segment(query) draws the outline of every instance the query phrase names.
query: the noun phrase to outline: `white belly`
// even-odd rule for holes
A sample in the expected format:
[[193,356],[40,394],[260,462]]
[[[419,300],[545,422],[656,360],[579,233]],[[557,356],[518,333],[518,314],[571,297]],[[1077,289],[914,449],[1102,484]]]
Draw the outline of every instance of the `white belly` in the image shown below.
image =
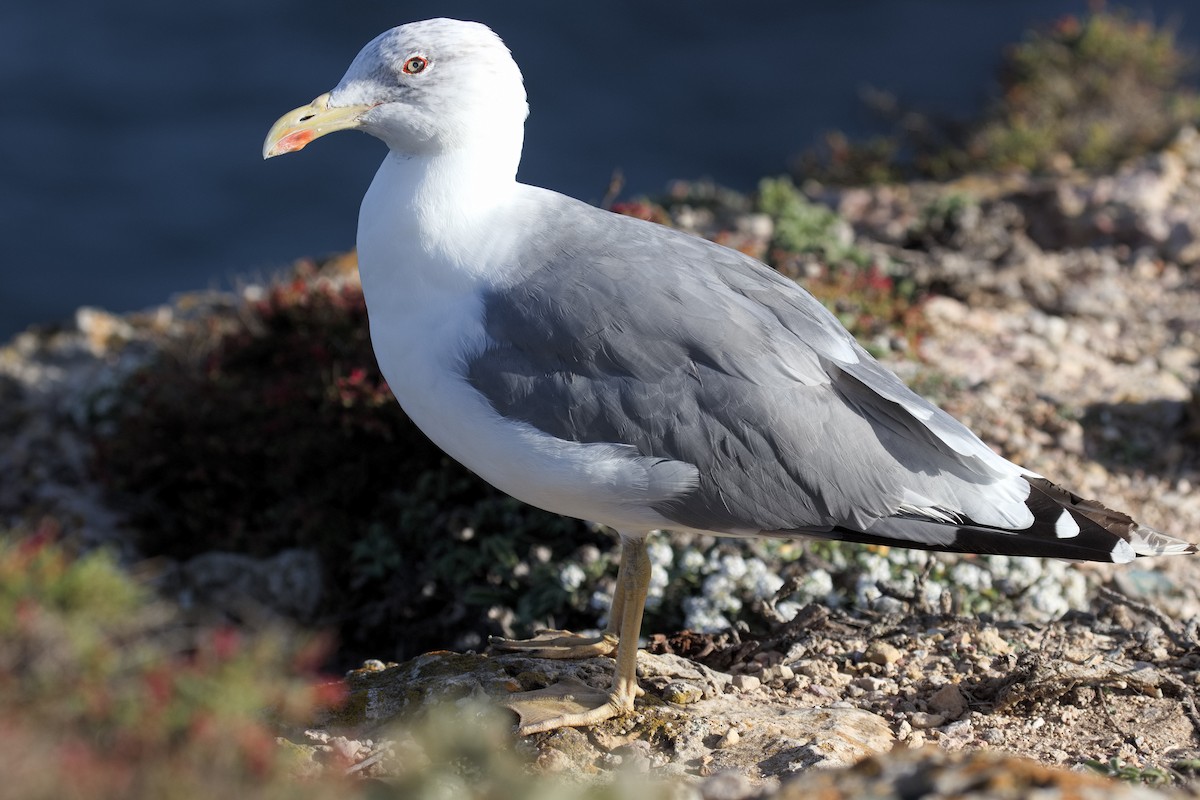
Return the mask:
[[408,303],[397,309],[377,302],[368,294],[372,341],[382,371],[402,407],[416,425],[446,453],[501,490],[529,504],[564,515],[600,522],[628,532],[671,526],[648,505],[664,498],[652,485],[642,459],[630,457],[628,449],[608,444],[582,444],[560,440],[524,423],[508,420],[497,414],[486,399],[465,380],[461,364],[484,347],[486,339],[478,319],[480,305],[477,296],[425,297],[419,309]]

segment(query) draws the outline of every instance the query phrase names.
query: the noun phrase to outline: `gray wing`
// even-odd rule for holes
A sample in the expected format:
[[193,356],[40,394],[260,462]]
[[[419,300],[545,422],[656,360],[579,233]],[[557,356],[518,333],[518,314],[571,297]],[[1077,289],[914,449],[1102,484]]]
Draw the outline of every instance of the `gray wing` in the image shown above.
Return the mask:
[[[706,530],[824,530],[840,524],[863,528],[906,507],[923,505],[977,518],[997,517],[993,501],[980,502],[979,492],[1019,473],[1017,468],[998,458],[962,425],[914,393],[862,349],[827,310],[794,283],[737,252],[649,223],[568,206],[544,236],[531,235],[517,284],[484,295],[485,329],[493,344],[466,364],[468,377],[500,413],[569,441],[625,443],[647,456],[684,461],[698,467],[701,482],[695,492],[657,511],[682,525]],[[1009,524],[1023,512],[1023,489],[1011,488],[998,496],[1018,504],[998,521]]]

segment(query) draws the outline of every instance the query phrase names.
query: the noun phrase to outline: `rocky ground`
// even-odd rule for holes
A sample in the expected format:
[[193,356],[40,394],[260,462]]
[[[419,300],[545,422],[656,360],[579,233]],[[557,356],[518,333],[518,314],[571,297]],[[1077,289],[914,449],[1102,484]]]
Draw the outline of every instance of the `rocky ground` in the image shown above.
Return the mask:
[[[825,797],[1130,797],[1189,796],[1200,764],[1200,719],[1195,698],[1200,676],[1200,559],[1177,558],[1126,567],[1046,565],[1037,581],[1017,582],[1020,564],[966,559],[945,575],[1017,599],[998,614],[958,614],[952,594],[910,579],[901,592],[880,581],[865,604],[835,610],[812,604],[777,617],[770,635],[651,632],[639,665],[646,694],[634,715],[587,731],[565,730],[514,742],[506,728],[493,743],[532,762],[534,772],[590,781],[633,774],[671,781],[670,796],[715,798]],[[916,343],[896,332],[873,343],[904,378],[959,417],[1006,456],[1154,527],[1200,541],[1200,137],[1187,130],[1167,151],[1134,162],[1113,176],[973,177],[959,182],[842,190],[803,187],[809,198],[838,212],[837,235],[889,271],[935,293],[921,305],[924,328]],[[0,349],[0,518],[10,527],[50,514],[87,545],[107,544],[135,559],[127,522],[102,492],[90,458],[91,424],[123,376],[196,325],[238,316],[239,297],[199,294],[152,311],[123,317],[83,308],[69,326],[25,332]],[[303,771],[344,770],[376,780],[394,780],[430,763],[433,699],[494,701],[510,691],[542,685],[565,673],[602,686],[612,663],[603,659],[575,663],[435,652],[400,665],[372,664],[350,675],[351,703],[342,714],[309,731],[289,734]],[[224,580],[283,610],[304,606],[312,570],[294,553],[285,564],[216,554],[203,563],[172,564],[167,588],[189,602]],[[672,223],[763,255],[771,246],[772,220],[690,204],[684,198],[665,207]],[[813,262],[800,257],[791,266],[802,277]]]
[[[1187,785],[1200,765],[1194,692],[1198,652],[1189,632],[1125,597],[1106,593],[1097,615],[1078,614],[1042,627],[922,613],[874,617],[809,606],[765,642],[687,633],[653,637],[638,663],[645,695],[634,715],[584,730],[568,729],[530,737],[519,744],[537,773],[580,781],[629,774],[682,779],[695,797],[799,797],[814,784],[856,798],[866,777],[883,787],[916,771],[929,786],[920,794],[905,794],[897,784],[878,796],[1026,797],[1037,786],[1051,796],[1068,796],[1074,786],[1093,786],[1097,796],[1159,796],[1155,792],[1098,781],[1102,771],[1160,785]],[[432,653],[401,665],[371,664],[350,675],[351,703],[323,731],[308,731],[305,748],[315,769],[360,764],[376,776],[405,775],[428,743],[427,723],[364,742],[358,736],[394,719],[419,720],[447,706],[496,703],[509,692],[539,687],[565,677],[604,686],[612,663],[605,659],[561,663],[515,656]],[[329,734],[348,723],[353,733]],[[813,767],[838,771],[816,777]],[[867,756],[876,760],[846,771]]]

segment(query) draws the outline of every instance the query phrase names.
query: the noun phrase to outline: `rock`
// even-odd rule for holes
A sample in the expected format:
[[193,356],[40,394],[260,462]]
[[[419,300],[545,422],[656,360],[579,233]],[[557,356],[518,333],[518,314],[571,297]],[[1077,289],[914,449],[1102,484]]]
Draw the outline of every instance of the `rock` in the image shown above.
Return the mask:
[[538,752],[534,763],[538,771],[549,773],[567,773],[576,769],[576,763],[563,752],[554,748],[546,748]]
[[1087,772],[1078,772],[1044,766],[1031,760],[988,751],[965,750],[951,753],[933,746],[920,749],[899,748],[889,753],[869,757],[845,770],[811,771],[785,782],[772,800],[810,800],[814,798],[960,798],[964,800],[1010,800],[1071,798],[1075,800],[1162,800],[1183,795],[1123,781],[1112,781]]
[[291,548],[268,558],[256,558],[238,553],[210,552],[195,557],[178,565],[175,570],[164,573],[160,580],[160,588],[166,593],[175,596],[184,607],[199,605],[224,610],[239,618],[253,619],[265,610],[302,622],[311,621],[319,605],[322,593],[323,573],[320,560],[313,551]]
[[924,712],[913,712],[910,718],[911,725],[917,729],[929,729],[939,727],[946,723],[946,718],[942,715]]
[[975,640],[978,648],[983,652],[995,655],[1004,655],[1012,652],[1012,647],[1008,642],[1004,640],[996,630],[992,628],[984,628],[976,634]]
[[638,653],[639,676],[648,682],[661,681],[665,687],[677,678],[701,689],[704,697],[709,698],[724,693],[731,684],[733,679],[729,674],[712,669],[704,665],[675,654],[665,653],[653,654],[643,650]]
[[878,692],[883,691],[889,682],[885,679],[869,676],[864,676],[856,679],[852,682],[852,685],[869,692]]
[[966,701],[957,685],[948,684],[942,687],[929,698],[928,703],[930,710],[947,719],[956,719],[966,712],[967,708]]
[[[538,749],[538,763],[547,769],[562,772],[589,767],[601,755],[601,751],[595,747],[585,731],[574,728],[563,728],[549,734]],[[547,762],[542,765],[542,755],[547,755]]]
[[648,741],[636,739],[612,750],[611,755],[620,759],[619,763],[622,771],[632,774],[645,774],[650,771],[653,759],[652,747]]
[[732,770],[725,770],[712,775],[705,779],[699,786],[700,794],[703,800],[748,800],[759,795],[758,789],[743,773]]
[[693,767],[708,756],[709,752],[713,749],[714,739],[720,735],[718,726],[723,723],[719,720],[712,720],[689,715],[674,724],[675,735],[671,745],[671,761],[683,764]]
[[762,681],[756,676],[743,674],[734,676],[732,680],[732,685],[742,692],[752,692],[758,689],[761,685]]
[[765,667],[761,675],[761,680],[765,683],[779,682],[790,680],[794,677],[794,671],[789,667],[782,664]]
[[1172,220],[1164,245],[1164,254],[1170,260],[1182,266],[1192,266],[1200,262],[1200,218],[1191,216],[1181,219]]
[[[773,722],[782,729],[780,738],[773,738],[767,746],[757,746],[767,757],[757,763],[763,775],[782,776],[814,768],[846,767],[867,755],[891,749],[894,738],[888,724],[878,715],[852,708],[823,708],[819,709],[798,709]],[[744,741],[751,742],[757,737],[743,736]]]
[[883,666],[890,666],[895,664],[901,659],[902,655],[901,651],[894,646],[884,641],[874,641],[868,647],[864,654],[864,660],[876,664]]
[[684,681],[676,680],[666,684],[659,694],[665,701],[681,705],[688,705],[699,701],[704,695],[703,689],[695,685]]
[[[569,762],[581,775],[619,766],[640,769],[703,767],[708,774],[732,769],[759,779],[783,775],[816,766],[843,766],[893,745],[890,727],[880,716],[854,708],[797,708],[792,700],[765,693],[715,695],[678,708],[640,701],[634,714],[614,718],[584,731],[568,728],[525,739],[537,764],[546,771],[570,772]],[[349,702],[326,723],[347,727],[416,719],[438,704],[476,701],[493,712],[510,692],[538,688],[566,678],[602,687],[610,681],[611,659],[598,658],[579,661],[540,659],[511,654],[496,656],[434,652],[380,671],[362,669],[348,674]],[[672,662],[642,653],[638,662],[661,674]]]
[[975,733],[974,726],[968,718],[948,724],[940,730],[939,746],[945,749],[953,750],[965,748],[973,743]]
[[740,734],[736,727],[730,727],[718,743],[717,748],[725,748],[735,746],[740,740]]
[[793,666],[795,672],[810,678],[817,679],[825,679],[837,672],[837,668],[826,659],[818,658],[813,659],[807,659],[796,662]]

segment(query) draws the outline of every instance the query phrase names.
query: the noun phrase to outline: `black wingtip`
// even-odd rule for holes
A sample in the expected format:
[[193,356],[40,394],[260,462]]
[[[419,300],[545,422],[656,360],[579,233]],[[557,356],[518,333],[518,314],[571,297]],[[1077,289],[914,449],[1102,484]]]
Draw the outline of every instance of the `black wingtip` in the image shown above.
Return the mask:
[[1029,526],[1021,529],[1000,528],[981,524],[960,515],[945,514],[937,518],[921,514],[901,514],[876,521],[867,532],[843,526],[816,535],[853,542],[950,552],[1042,557],[1076,560],[1127,563],[1138,557],[1198,553],[1196,545],[1139,524],[1127,515],[1107,508],[1098,502],[1084,499],[1042,477],[1030,475],[1026,478],[1031,488],[1025,503],[1034,519]]

